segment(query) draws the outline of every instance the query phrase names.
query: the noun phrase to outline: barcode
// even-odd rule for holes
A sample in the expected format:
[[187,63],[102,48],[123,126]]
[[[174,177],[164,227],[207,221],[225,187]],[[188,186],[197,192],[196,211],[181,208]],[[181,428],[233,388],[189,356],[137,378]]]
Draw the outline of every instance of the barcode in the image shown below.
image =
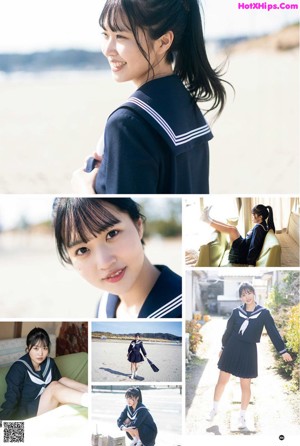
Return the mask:
[[24,422],[4,422],[4,426],[3,439],[4,443],[20,443],[24,442]]

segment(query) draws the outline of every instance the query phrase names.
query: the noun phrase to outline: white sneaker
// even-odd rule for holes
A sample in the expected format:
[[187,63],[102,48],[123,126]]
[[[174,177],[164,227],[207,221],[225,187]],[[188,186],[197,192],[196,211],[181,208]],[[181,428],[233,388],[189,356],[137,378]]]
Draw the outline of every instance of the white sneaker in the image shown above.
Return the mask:
[[138,440],[138,443],[137,441],[136,446],[143,446],[142,442],[140,441],[142,440]]
[[213,421],[214,417],[217,415],[217,411],[214,409],[212,409],[209,413],[206,418],[207,421]]
[[211,221],[211,217],[210,219],[209,213],[210,211],[212,206],[208,206],[206,207],[205,207],[200,217],[200,220],[206,222],[206,223],[210,223]]
[[130,444],[130,446],[136,446],[137,445],[139,440],[135,438],[135,439],[132,440]]
[[240,415],[238,419],[238,429],[247,429],[246,420],[244,416],[242,415]]

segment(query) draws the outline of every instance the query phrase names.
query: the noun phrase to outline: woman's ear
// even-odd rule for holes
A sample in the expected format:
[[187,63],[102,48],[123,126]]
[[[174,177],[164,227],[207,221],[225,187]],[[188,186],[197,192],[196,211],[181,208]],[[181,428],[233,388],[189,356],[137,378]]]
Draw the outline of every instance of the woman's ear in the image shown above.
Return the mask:
[[142,240],[144,233],[144,226],[143,221],[141,217],[140,216],[136,223],[136,227],[139,235],[139,238]]
[[161,54],[164,54],[169,50],[173,43],[174,39],[174,34],[172,30],[168,31],[158,39],[157,40],[157,52]]

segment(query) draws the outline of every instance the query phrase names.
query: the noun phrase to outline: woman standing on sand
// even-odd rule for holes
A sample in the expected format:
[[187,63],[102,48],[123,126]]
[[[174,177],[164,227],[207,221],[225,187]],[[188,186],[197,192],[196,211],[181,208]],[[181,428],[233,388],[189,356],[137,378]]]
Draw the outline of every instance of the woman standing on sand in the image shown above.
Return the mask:
[[259,305],[255,301],[255,291],[252,285],[247,283],[242,283],[239,288],[239,293],[242,303],[240,307],[234,309],[227,323],[226,330],[222,338],[222,348],[218,365],[220,371],[218,381],[215,389],[213,407],[206,420],[212,421],[217,414],[219,402],[231,375],[239,377],[242,395],[241,398],[241,409],[238,424],[239,429],[246,429],[246,412],[251,396],[251,380],[257,377],[258,373],[257,354],[257,348],[256,343],[260,342],[260,339],[264,326],[272,342],[277,351],[282,357],[284,361],[292,361],[292,358],[287,351],[284,343],[276,327],[269,310]]
[[228,224],[217,221],[211,218],[209,214],[211,207],[206,207],[202,213],[201,220],[207,223],[216,230],[220,232],[223,232],[229,235],[231,246],[228,259],[231,264],[246,264],[255,266],[256,262],[260,255],[267,232],[271,229],[275,234],[275,229],[273,217],[273,211],[271,206],[264,206],[263,204],[259,204],[254,206],[251,212],[252,220],[255,224],[252,230],[248,232],[245,238],[242,237],[236,227]]
[[157,433],[157,427],[149,411],[142,402],[142,395],[141,390],[137,387],[133,387],[126,390],[125,396],[127,403],[126,407],[120,415],[117,421],[118,426],[122,431],[126,432],[127,435],[132,441],[129,446],[154,446]]
[[144,348],[143,343],[140,339],[140,335],[141,334],[137,333],[135,335],[135,339],[131,341],[131,342],[128,349],[127,358],[128,360],[131,364],[131,373],[130,378],[133,379],[137,378],[137,372],[139,364],[144,361],[144,357],[148,356]]
[[103,145],[85,167],[76,171],[73,176],[73,185],[76,192],[87,194],[122,194],[126,193],[161,194],[205,194],[209,192],[209,154],[208,141],[213,137],[210,129],[196,103],[211,101],[210,110],[218,109],[220,113],[224,106],[226,93],[220,77],[219,71],[212,68],[207,57],[203,34],[200,8],[197,0],[153,0],[149,3],[142,0],[107,0],[99,20],[103,37],[102,50],[109,62],[114,79],[118,82],[132,81],[137,89],[128,100],[110,115],[105,126]]

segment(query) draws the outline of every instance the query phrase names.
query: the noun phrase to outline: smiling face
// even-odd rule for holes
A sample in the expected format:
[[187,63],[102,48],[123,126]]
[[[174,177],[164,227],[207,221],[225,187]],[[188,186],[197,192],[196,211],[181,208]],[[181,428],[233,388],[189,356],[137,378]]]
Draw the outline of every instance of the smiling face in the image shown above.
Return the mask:
[[[102,41],[101,48],[103,53],[109,62],[114,79],[118,82],[132,81],[137,88],[149,80],[159,76],[168,75],[172,74],[172,66],[166,62],[165,57],[167,51],[171,46],[173,39],[173,33],[156,40],[151,40],[140,28],[138,31],[138,40],[141,47],[140,48],[132,31],[128,23],[121,17],[117,17],[118,29],[111,28],[106,20],[104,21],[102,31]],[[147,57],[142,53],[141,48],[146,53]]]
[[246,304],[246,308],[253,309],[251,308],[255,307],[255,294],[252,290],[248,289],[244,289],[242,292],[240,297],[243,304]]
[[34,346],[30,346],[28,350],[28,353],[35,370],[40,370],[40,366],[44,361],[47,357],[49,352],[49,349],[47,345],[41,341],[38,341]]
[[143,234],[143,223],[140,219],[135,223],[128,214],[120,211],[113,205],[106,202],[105,207],[115,219],[116,223],[101,232],[96,236],[91,234],[87,241],[80,240],[77,235],[71,238],[72,242],[67,248],[67,252],[74,267],[81,275],[87,281],[94,286],[110,293],[121,296],[131,292],[140,282],[145,259],[144,251],[141,241]]

